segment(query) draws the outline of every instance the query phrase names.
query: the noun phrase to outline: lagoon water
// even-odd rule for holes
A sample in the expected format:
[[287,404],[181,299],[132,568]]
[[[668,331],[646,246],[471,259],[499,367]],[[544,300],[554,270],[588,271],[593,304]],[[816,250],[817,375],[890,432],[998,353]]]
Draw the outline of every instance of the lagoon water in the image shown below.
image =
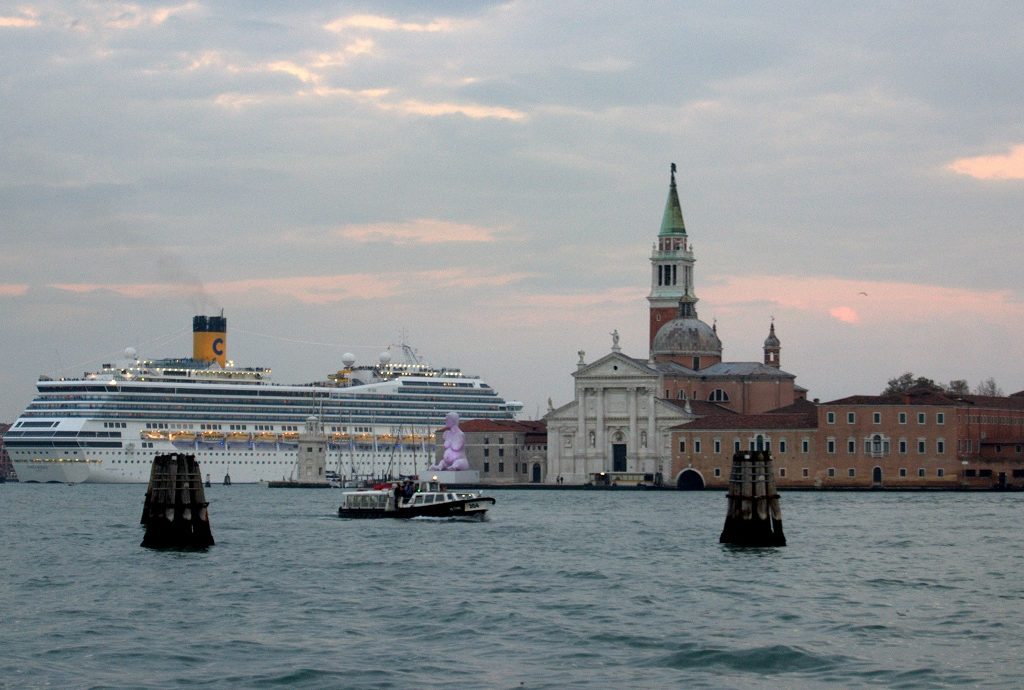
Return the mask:
[[337,519],[337,490],[279,490],[239,485],[206,489],[216,546],[202,552],[163,552],[140,548],[143,485],[0,485],[0,687],[42,687],[642,688],[1017,687],[1024,681],[1024,535],[1020,528],[1024,494],[783,492],[782,505],[788,547],[775,549],[737,549],[717,544],[727,505],[723,492],[489,491],[498,501],[486,523]]

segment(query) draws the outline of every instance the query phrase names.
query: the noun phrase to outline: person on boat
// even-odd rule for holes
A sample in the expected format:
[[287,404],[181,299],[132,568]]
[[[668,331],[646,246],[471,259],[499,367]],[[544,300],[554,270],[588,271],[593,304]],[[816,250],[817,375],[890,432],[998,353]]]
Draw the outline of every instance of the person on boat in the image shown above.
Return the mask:
[[400,483],[396,482],[393,489],[394,499],[394,506],[397,511],[399,509],[400,503],[403,493],[403,489]]

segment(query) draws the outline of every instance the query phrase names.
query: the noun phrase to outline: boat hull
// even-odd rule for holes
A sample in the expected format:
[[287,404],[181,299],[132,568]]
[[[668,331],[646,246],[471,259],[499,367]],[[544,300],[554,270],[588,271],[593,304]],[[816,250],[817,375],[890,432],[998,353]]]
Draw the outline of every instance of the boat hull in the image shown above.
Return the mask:
[[476,497],[419,506],[400,507],[396,509],[366,508],[350,508],[343,506],[339,507],[338,516],[344,518],[362,518],[366,519],[389,518],[409,519],[419,517],[442,518],[476,518],[481,519],[486,516],[487,510],[496,503],[493,497],[478,496]]

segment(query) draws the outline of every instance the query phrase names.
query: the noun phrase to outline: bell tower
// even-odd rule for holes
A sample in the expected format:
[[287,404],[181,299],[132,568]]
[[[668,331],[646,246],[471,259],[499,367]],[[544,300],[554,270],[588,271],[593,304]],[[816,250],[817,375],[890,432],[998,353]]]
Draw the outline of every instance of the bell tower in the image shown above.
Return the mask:
[[768,337],[764,340],[764,364],[778,369],[781,365],[780,361],[781,347],[781,343],[775,333],[774,324],[774,320],[772,320]]
[[650,260],[652,265],[651,290],[648,296],[650,315],[649,345],[653,345],[654,339],[662,325],[678,317],[681,301],[687,302],[692,309],[697,300],[693,293],[693,269],[695,261],[688,239],[678,196],[675,176],[676,164],[672,162],[670,170],[670,187],[659,233],[653,248]]

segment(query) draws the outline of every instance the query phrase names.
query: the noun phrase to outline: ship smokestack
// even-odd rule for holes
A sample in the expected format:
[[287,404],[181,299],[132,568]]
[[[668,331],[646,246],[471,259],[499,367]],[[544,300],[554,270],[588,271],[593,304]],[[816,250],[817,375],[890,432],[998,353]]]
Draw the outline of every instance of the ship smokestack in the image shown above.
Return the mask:
[[226,319],[222,312],[220,316],[207,316],[197,315],[193,317],[193,358],[202,361],[217,361],[222,368],[226,366],[227,359],[226,354]]

